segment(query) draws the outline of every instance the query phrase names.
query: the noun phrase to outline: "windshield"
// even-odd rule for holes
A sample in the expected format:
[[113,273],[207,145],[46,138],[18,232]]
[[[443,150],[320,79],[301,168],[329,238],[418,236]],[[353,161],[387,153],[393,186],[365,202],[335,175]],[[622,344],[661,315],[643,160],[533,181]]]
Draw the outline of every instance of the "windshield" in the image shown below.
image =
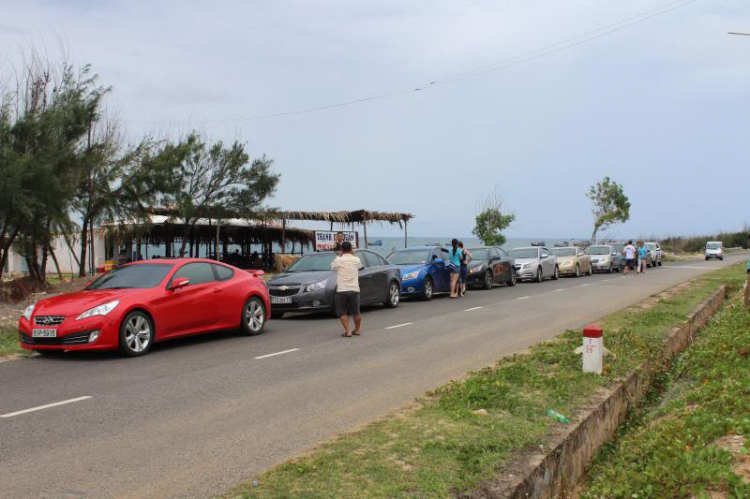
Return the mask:
[[645,245],[648,249],[653,250],[655,250],[656,249],[656,245],[652,243],[646,243]]
[[706,244],[706,248],[709,249],[713,250],[722,248],[721,247],[721,243],[714,242],[710,242]]
[[401,251],[393,253],[387,258],[391,263],[396,265],[417,264],[427,264],[432,255],[432,251],[418,250],[411,250],[409,251]]
[[513,258],[519,259],[528,258],[538,258],[538,248],[519,248],[508,251]]
[[612,245],[616,252],[620,253],[620,252],[624,251],[625,244],[614,244]]
[[555,255],[559,257],[569,257],[576,256],[576,250],[573,248],[554,248],[556,249],[551,249],[551,252]]
[[610,247],[608,246],[593,246],[589,247],[588,252],[591,255],[609,255],[612,251]]
[[86,288],[90,290],[139,288],[143,289],[156,287],[162,282],[172,268],[174,264],[139,264],[135,265],[128,265],[114,269],[110,272],[100,277]]
[[297,272],[320,271],[331,271],[331,265],[336,255],[336,253],[326,253],[322,253],[305,256],[301,258],[287,269],[286,272]]
[[470,249],[469,252],[474,256],[472,257],[476,260],[489,260],[489,250],[487,249]]

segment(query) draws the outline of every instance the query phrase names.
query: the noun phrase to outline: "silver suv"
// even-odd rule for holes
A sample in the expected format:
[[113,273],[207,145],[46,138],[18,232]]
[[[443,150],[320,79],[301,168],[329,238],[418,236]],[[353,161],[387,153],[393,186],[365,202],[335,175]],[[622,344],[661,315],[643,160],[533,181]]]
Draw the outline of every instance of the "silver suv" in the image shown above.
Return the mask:
[[662,251],[659,243],[655,242],[644,242],[645,246],[647,250],[650,255],[650,262],[649,266],[651,267],[662,266]]

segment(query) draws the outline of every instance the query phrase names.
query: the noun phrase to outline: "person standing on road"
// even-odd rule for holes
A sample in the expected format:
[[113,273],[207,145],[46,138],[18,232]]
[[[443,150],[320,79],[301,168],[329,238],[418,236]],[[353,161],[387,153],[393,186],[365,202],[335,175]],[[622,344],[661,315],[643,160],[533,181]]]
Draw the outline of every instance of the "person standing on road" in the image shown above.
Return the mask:
[[629,240],[626,246],[624,247],[623,252],[626,260],[626,264],[624,268],[624,274],[627,275],[629,271],[635,269],[636,248],[632,245],[632,240]]
[[449,297],[454,299],[459,297],[459,287],[460,269],[463,252],[458,246],[458,240],[454,238],[451,243],[452,248],[449,252],[450,287],[451,292]]
[[462,253],[459,276],[459,292],[460,296],[464,297],[466,292],[466,281],[468,274],[468,263],[470,263],[474,256],[466,249],[465,249],[462,241],[459,241],[458,246]]
[[[337,289],[334,302],[335,311],[344,328],[343,337],[359,336],[361,327],[360,302],[360,291],[358,279],[358,273],[362,265],[360,259],[352,253],[352,244],[345,240],[341,245],[341,254],[335,257],[330,268],[337,273]],[[354,324],[354,331],[350,333],[349,322],[349,316],[353,316]]]
[[642,275],[645,271],[647,266],[647,250],[643,242],[644,241],[638,241],[637,253],[638,259],[638,268],[637,273]]

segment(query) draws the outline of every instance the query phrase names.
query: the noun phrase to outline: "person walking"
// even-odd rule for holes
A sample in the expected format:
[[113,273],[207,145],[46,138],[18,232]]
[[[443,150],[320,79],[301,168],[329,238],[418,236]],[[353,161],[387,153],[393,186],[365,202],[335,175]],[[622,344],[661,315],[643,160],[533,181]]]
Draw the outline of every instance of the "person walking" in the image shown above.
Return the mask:
[[451,242],[452,249],[449,252],[449,265],[448,265],[450,272],[450,298],[455,299],[459,297],[459,287],[460,269],[463,252],[458,246],[458,240],[454,238]]
[[624,268],[624,275],[628,275],[629,271],[635,269],[636,248],[632,245],[632,240],[629,240],[626,246],[624,247],[623,252],[626,260],[626,264]]
[[[334,302],[335,312],[344,328],[343,337],[359,336],[361,332],[360,297],[360,291],[358,279],[358,273],[362,265],[360,259],[352,253],[352,244],[348,241],[343,241],[341,245],[341,254],[335,257],[331,265],[331,270],[335,271],[337,276],[337,289]],[[354,326],[354,331],[350,332],[349,317],[353,316]]]
[[637,254],[638,259],[637,268],[638,266],[637,273],[642,275],[645,271],[647,266],[647,250],[643,242],[644,241],[638,241]]
[[461,250],[462,254],[460,265],[459,280],[459,292],[460,296],[464,297],[466,292],[466,281],[468,274],[468,263],[473,259],[473,255],[466,249],[465,249],[462,241],[459,241],[458,246]]

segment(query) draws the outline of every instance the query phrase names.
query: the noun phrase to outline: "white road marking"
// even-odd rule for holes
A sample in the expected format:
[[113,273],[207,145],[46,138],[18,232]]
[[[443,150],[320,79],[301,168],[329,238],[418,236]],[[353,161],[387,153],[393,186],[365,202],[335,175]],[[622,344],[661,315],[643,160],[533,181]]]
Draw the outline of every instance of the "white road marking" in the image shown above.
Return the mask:
[[464,310],[466,312],[477,310],[483,308],[480,306],[476,306],[478,307],[475,307]]
[[261,356],[255,357],[254,360],[259,360],[268,358],[288,353],[294,352],[299,350],[299,348],[293,348],[295,349],[291,349],[274,353],[269,354]]
[[564,291],[565,288],[559,288],[554,290],[555,292]]
[[522,300],[530,298],[532,296],[522,296],[524,297],[519,297],[518,300]]
[[385,328],[387,330],[389,330],[407,326],[410,325],[414,324],[410,322],[409,323],[405,323],[397,325],[390,326]]
[[83,396],[76,398],[62,401],[44,405],[11,413],[0,415],[0,418],[8,418],[32,412],[63,405],[81,401],[84,400],[91,399],[91,396]]
[[581,285],[582,287],[587,286],[591,285],[589,284],[591,283],[586,283]]

